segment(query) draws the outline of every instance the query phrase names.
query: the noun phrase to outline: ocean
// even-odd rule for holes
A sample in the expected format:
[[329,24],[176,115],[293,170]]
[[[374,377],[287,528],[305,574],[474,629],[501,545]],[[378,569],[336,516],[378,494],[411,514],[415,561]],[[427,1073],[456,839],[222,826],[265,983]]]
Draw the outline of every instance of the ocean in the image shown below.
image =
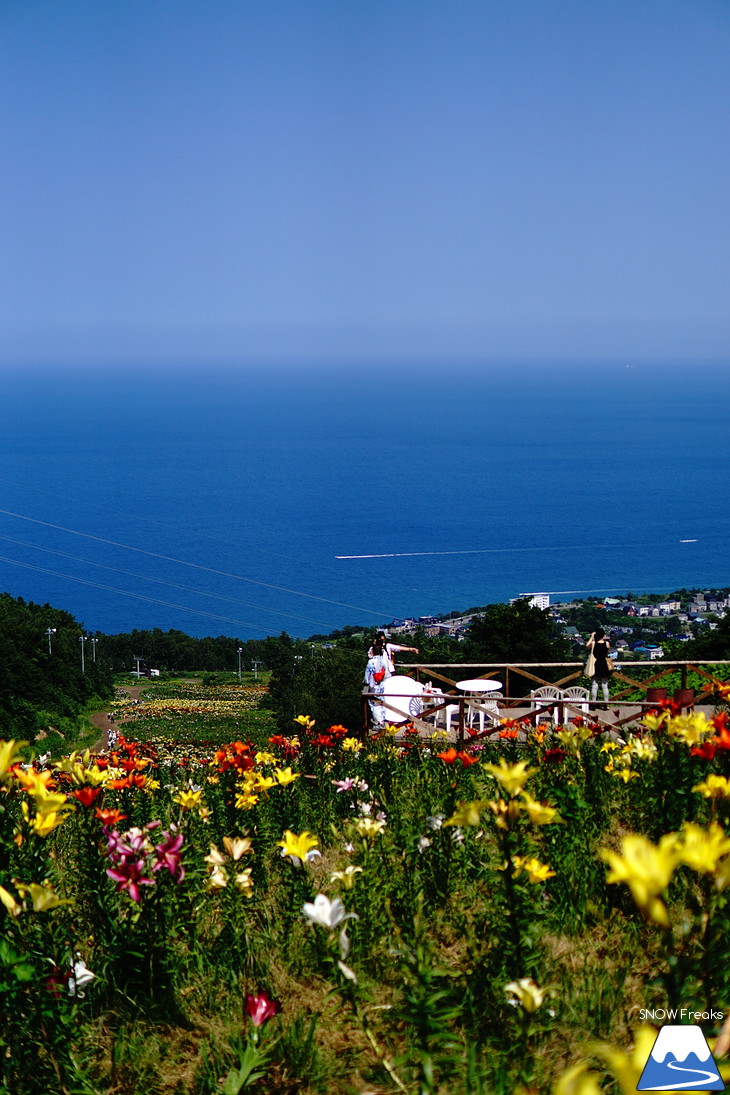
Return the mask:
[[556,600],[586,595],[730,586],[728,505],[730,370],[721,366],[608,363],[461,364],[446,361],[420,366],[393,363],[183,368],[4,369],[0,421],[0,591],[71,611],[86,629],[111,633],[173,627],[197,636],[227,634],[243,640],[282,632],[304,637],[350,624],[377,627],[395,618],[445,613],[533,592],[550,592]]

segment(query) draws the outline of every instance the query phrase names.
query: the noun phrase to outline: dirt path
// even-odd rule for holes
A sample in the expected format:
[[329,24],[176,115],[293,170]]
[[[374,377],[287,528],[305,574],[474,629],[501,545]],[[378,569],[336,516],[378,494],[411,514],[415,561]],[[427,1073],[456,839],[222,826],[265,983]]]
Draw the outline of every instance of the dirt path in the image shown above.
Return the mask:
[[[108,747],[108,730],[113,727],[118,733],[123,733],[123,723],[108,719],[109,710],[104,710],[91,713],[89,717],[91,724],[100,731],[101,736],[92,748],[92,752],[105,751]],[[140,699],[145,690],[145,686],[131,686],[120,689],[129,699]],[[114,707],[113,702],[109,707]]]

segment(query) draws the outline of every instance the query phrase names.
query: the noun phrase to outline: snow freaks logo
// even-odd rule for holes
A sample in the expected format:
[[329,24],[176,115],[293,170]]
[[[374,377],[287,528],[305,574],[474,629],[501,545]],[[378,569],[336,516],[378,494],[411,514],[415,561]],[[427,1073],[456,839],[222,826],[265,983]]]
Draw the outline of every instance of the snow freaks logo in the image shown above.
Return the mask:
[[700,1027],[696,1025],[662,1026],[658,1034],[637,1086],[636,1091],[725,1091],[725,1086],[721,1078],[708,1044]]

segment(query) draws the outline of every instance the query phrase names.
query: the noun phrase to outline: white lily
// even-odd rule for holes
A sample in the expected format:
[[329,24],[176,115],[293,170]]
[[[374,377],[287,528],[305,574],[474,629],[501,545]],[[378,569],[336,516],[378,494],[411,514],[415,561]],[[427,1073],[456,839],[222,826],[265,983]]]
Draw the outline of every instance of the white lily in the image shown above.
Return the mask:
[[76,960],[72,966],[72,975],[69,979],[68,984],[68,995],[82,998],[85,994],[79,990],[82,989],[93,980],[96,976],[86,965],[83,959],[78,954]]
[[323,894],[317,894],[313,903],[305,903],[302,911],[306,918],[315,923],[330,930],[334,929],[349,918],[357,918],[356,914],[346,912],[342,901],[338,898],[331,900]]

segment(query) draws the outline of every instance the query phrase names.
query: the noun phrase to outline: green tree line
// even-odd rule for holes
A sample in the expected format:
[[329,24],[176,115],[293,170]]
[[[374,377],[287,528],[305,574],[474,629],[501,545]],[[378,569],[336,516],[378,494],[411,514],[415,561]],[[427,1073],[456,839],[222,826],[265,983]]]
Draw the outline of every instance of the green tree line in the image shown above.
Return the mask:
[[[94,661],[91,641],[93,637],[67,612],[13,597],[5,593],[0,596],[0,738],[17,738],[33,741],[39,730],[58,726],[68,719],[75,720],[92,697],[107,698],[113,694],[113,680],[107,664],[100,658]],[[81,635],[88,635],[84,650],[85,672],[81,672]]]

